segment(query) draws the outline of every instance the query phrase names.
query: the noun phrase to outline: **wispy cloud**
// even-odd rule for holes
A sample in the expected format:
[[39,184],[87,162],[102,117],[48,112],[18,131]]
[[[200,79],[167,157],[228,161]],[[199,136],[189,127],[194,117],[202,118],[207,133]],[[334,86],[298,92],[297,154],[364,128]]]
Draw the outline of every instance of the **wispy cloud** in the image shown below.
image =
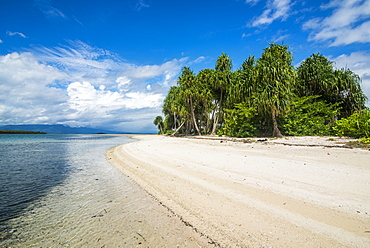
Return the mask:
[[83,27],[85,27],[85,25],[74,16],[73,17],[73,18],[77,23]]
[[36,53],[39,59],[55,67],[68,72],[71,76],[71,77],[83,79],[92,79],[95,77],[98,79],[104,77],[110,70],[117,70],[120,65],[118,56],[106,50],[87,45],[87,44],[80,41],[73,41],[69,40],[67,45],[61,45],[52,48],[44,47],[37,47],[28,51]]
[[278,42],[282,41],[283,42],[290,38],[290,35],[288,34],[286,35],[278,35],[274,37],[273,38],[273,42],[277,43]]
[[203,56],[202,56],[198,57],[198,58],[194,60],[194,63],[199,63],[203,62],[206,58]]
[[[289,0],[269,0],[266,5],[265,8],[264,12],[253,20],[250,25],[254,27],[270,25],[269,24],[278,19],[285,20],[288,16],[289,18],[291,7],[291,1]],[[249,3],[255,4],[258,1],[251,0],[247,0],[248,4]]]
[[[91,46],[80,41],[69,41],[67,45],[61,45],[53,48],[39,47],[24,53],[13,53],[0,57],[1,66],[0,71],[0,91],[7,95],[7,102],[0,102],[0,123],[4,124],[9,123],[59,123],[80,126],[106,127],[115,130],[136,132],[141,131],[155,131],[155,126],[151,124],[155,116],[161,114],[161,105],[169,87],[176,84],[176,80],[183,66],[193,62],[187,58],[173,59],[160,64],[148,65],[137,65],[126,61],[118,56],[106,50]],[[141,130],[139,129],[150,126],[150,130]],[[201,57],[195,61],[200,62]]]
[[258,4],[257,3],[261,0],[247,0],[244,2],[252,5]]
[[253,33],[243,33],[242,36],[242,38],[250,37],[252,34]]
[[65,14],[63,12],[56,8],[52,6],[49,0],[34,0],[34,3],[37,8],[44,13],[46,17],[51,18],[61,18],[65,19],[67,18]]
[[336,46],[347,45],[353,43],[366,43],[370,42],[370,0],[358,1],[360,0],[346,0],[342,1],[334,0],[320,7],[323,9],[333,9],[331,15],[325,18],[317,17],[307,21],[303,26],[303,30],[311,30],[311,32],[309,40],[323,42],[329,42],[329,46]]
[[135,7],[137,11],[139,11],[143,8],[147,8],[151,6],[143,0],[139,0],[136,5]]
[[8,31],[6,32],[8,36],[19,36],[23,38],[27,38],[27,36],[22,33],[18,32],[14,32]]

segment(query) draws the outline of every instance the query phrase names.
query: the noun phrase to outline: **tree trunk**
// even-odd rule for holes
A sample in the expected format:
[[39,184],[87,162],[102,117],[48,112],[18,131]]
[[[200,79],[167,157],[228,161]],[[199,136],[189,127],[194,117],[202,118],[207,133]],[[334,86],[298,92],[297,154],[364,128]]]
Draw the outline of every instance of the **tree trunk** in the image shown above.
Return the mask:
[[200,137],[201,135],[201,133],[199,128],[196,122],[195,116],[193,112],[192,117],[193,115],[192,119],[193,117],[193,122],[198,133]]
[[219,107],[218,105],[219,110],[217,114],[218,115],[215,115],[213,127],[212,132],[211,134],[214,135],[216,134],[217,125],[219,120],[219,116],[221,112],[221,107],[223,95],[223,91],[221,91],[221,94],[219,102]]
[[275,137],[282,138],[283,136],[280,131],[278,127],[278,124],[276,118],[276,111],[274,110],[272,110],[272,114],[273,128],[273,137]]
[[177,127],[177,118],[175,113],[173,113],[174,123],[174,128],[176,131]]
[[190,130],[189,125],[190,127],[188,119],[189,116],[185,117],[187,118],[187,120],[185,124],[186,124],[185,129],[185,135],[188,136],[189,134],[189,128]]
[[201,133],[197,124],[196,121],[194,110],[193,103],[191,99],[190,101],[191,115],[195,128],[200,136],[201,136]]
[[207,115],[207,119],[205,120],[207,120],[206,125],[206,133],[209,134],[210,134],[211,128],[211,120],[209,115]]
[[181,124],[181,125],[174,131],[175,132],[170,135],[173,136],[180,130],[187,120],[187,117]]
[[218,115],[215,115],[214,120],[213,126],[211,134],[214,135],[216,134],[216,130],[218,121]]

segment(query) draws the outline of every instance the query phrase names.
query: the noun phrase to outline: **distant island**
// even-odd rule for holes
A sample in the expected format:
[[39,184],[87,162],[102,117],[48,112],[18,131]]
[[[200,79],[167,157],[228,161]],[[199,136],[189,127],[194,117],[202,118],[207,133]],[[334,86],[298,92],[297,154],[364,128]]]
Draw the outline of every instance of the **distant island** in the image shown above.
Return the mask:
[[0,130],[0,134],[47,134],[44,132],[39,132],[27,131],[11,130]]
[[24,133],[25,132],[37,133],[60,134],[103,134],[101,133],[107,134],[111,134],[116,132],[106,130],[98,129],[83,127],[71,127],[67,125],[57,124],[53,125],[41,124],[30,124],[28,125],[12,125],[0,126],[0,129],[9,133],[20,132]]

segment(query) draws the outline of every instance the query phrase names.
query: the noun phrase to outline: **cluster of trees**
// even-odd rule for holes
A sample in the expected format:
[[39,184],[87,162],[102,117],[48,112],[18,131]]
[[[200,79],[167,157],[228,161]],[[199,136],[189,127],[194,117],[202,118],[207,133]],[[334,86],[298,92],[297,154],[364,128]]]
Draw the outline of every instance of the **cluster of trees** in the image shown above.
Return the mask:
[[[369,111],[365,106],[366,97],[361,88],[359,76],[347,68],[336,69],[333,63],[321,54],[313,54],[302,62],[296,69],[293,65],[293,56],[288,46],[276,44],[270,44],[258,59],[253,56],[248,57],[239,69],[232,71],[232,61],[228,55],[222,53],[218,58],[214,69],[203,69],[196,74],[188,67],[184,67],[177,81],[177,86],[171,87],[164,101],[162,111],[165,117],[157,116],[153,123],[158,126],[160,133],[193,135],[212,134],[225,135],[235,137],[268,136],[281,137],[285,135],[322,135],[337,134],[346,135],[344,120],[348,118],[364,119],[370,128]],[[342,123],[343,128],[335,123]]]
[[0,130],[0,134],[46,134],[45,132],[41,132],[27,131],[23,131],[7,130]]

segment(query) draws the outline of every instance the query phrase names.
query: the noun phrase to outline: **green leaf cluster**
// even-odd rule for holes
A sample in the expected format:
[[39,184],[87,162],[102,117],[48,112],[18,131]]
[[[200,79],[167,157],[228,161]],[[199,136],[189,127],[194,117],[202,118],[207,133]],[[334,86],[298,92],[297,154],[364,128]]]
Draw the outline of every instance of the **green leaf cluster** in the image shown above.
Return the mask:
[[310,136],[315,135],[324,136],[332,134],[332,126],[334,122],[335,118],[339,111],[338,105],[330,105],[323,101],[317,101],[318,96],[309,96],[298,98],[291,102],[290,110],[284,118],[283,123],[283,127],[285,135],[296,136]]
[[225,124],[222,130],[219,134],[221,134],[233,137],[242,137],[240,138],[259,136],[260,134],[257,128],[255,123],[257,112],[254,107],[249,107],[244,103],[236,104],[234,109],[227,109],[225,110],[228,116],[225,120]]
[[364,138],[369,139],[370,137],[370,109],[366,109],[362,111],[357,111],[347,118],[344,118],[340,120],[336,121],[335,125],[333,128],[337,136],[347,136],[357,138]]

